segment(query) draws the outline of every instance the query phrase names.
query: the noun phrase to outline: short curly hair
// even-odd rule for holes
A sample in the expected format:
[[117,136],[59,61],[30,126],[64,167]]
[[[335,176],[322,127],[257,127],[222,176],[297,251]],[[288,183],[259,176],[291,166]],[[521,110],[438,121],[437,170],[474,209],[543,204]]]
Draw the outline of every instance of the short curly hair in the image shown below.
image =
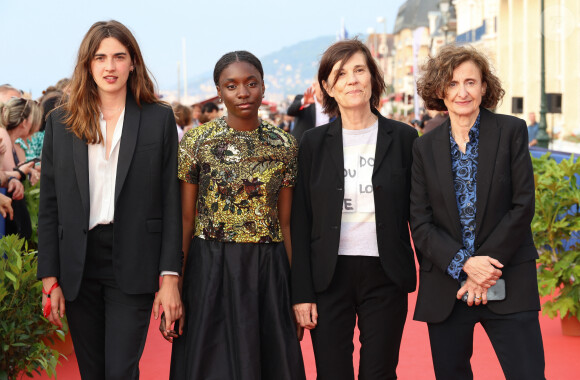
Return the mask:
[[358,39],[354,38],[349,40],[343,40],[335,43],[328,48],[322,56],[318,72],[318,81],[323,94],[323,104],[324,112],[330,116],[336,116],[340,115],[340,109],[335,99],[328,94],[324,87],[323,82],[327,82],[328,86],[333,87],[336,83],[339,77],[336,77],[333,83],[328,83],[333,68],[336,63],[341,62],[340,70],[348,60],[358,52],[362,53],[365,57],[368,68],[371,75],[371,91],[370,106],[371,110],[380,106],[380,97],[385,91],[386,87],[384,81],[383,73],[376,63],[368,47]]
[[417,82],[417,92],[424,102],[427,109],[441,111],[448,111],[443,100],[446,94],[446,90],[453,77],[453,73],[456,68],[463,63],[469,61],[473,62],[480,70],[482,77],[482,83],[486,83],[487,87],[485,93],[482,98],[481,106],[491,109],[495,108],[505,93],[501,85],[500,79],[492,72],[492,68],[487,58],[480,52],[471,46],[458,46],[450,44],[443,47],[436,56],[430,56],[427,62],[421,67],[422,73]]

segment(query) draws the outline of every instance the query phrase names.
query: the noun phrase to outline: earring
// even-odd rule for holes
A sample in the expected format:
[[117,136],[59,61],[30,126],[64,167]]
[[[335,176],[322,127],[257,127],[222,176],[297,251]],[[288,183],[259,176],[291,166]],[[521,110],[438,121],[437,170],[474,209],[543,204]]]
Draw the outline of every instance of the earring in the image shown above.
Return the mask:
[[220,98],[219,96],[218,100],[221,104],[222,101],[221,96]]

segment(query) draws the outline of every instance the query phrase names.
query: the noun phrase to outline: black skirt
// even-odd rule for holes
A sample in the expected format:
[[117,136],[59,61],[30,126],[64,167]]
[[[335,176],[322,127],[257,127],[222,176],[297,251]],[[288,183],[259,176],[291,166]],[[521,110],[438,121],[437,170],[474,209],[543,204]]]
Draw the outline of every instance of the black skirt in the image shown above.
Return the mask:
[[289,264],[283,243],[225,243],[194,238],[191,245],[184,276],[183,295],[186,319],[183,335],[173,341],[170,379],[177,380],[187,379],[222,380],[284,380],[305,379],[304,367],[290,303],[289,286]]

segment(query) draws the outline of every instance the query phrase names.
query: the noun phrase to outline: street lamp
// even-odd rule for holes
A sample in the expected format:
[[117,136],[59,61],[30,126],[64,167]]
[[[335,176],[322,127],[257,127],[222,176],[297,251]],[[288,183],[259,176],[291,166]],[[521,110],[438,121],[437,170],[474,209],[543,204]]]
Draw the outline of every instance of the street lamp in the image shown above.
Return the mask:
[[541,57],[540,61],[541,65],[540,90],[541,93],[540,116],[539,128],[537,138],[538,143],[536,144],[540,147],[544,148],[548,148],[549,141],[550,139],[546,131],[547,127],[546,117],[547,109],[547,101],[545,89],[545,52],[544,19],[544,0],[541,0],[541,47]]

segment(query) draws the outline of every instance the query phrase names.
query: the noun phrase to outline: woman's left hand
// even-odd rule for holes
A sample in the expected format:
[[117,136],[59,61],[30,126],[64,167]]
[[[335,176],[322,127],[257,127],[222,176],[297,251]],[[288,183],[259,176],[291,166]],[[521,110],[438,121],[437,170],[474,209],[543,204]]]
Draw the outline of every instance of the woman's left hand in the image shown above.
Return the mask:
[[477,306],[481,304],[487,304],[487,288],[480,286],[469,276],[464,285],[458,290],[457,295],[457,299],[461,299],[466,292],[468,293],[467,303],[469,307],[475,305]]
[[499,268],[503,268],[503,264],[496,259],[489,256],[471,256],[465,263],[462,270],[477,284],[482,287],[488,288],[494,285],[501,276],[503,272]]

